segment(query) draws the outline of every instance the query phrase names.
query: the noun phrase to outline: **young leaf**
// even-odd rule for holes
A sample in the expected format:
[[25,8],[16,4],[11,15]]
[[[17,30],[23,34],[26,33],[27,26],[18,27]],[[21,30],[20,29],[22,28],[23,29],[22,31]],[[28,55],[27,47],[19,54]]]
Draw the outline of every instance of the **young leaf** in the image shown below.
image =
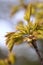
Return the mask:
[[30,4],[29,4],[26,10],[26,12],[24,18],[25,20],[29,21],[30,20],[31,12],[32,5]]

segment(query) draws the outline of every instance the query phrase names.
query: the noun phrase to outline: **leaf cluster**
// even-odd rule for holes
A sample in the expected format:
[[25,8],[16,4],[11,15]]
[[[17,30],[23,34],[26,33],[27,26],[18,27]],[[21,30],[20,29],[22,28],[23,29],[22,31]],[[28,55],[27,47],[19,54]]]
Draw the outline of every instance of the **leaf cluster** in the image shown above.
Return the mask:
[[[7,33],[6,38],[8,38],[6,39],[6,43],[9,49],[9,50],[12,50],[13,47],[14,46],[14,44],[19,44],[22,43],[22,42],[27,41],[28,42],[28,40],[30,41],[29,36],[33,36],[37,40],[37,39],[43,39],[43,18],[40,17],[43,15],[41,12],[35,12],[36,11],[36,8],[41,9],[43,8],[43,4],[40,4],[38,3],[38,4],[37,3],[33,5],[33,4],[30,4],[27,6],[26,12],[24,17],[25,20],[27,20],[27,24],[25,26],[22,21],[17,24],[17,26],[16,26],[16,32],[9,32],[9,33]],[[36,19],[35,22],[33,23],[30,21],[30,17],[32,13],[32,15],[35,15],[36,16]],[[38,13],[40,13],[40,15]],[[37,5],[36,4],[37,4]],[[40,15],[41,15],[41,16]]]

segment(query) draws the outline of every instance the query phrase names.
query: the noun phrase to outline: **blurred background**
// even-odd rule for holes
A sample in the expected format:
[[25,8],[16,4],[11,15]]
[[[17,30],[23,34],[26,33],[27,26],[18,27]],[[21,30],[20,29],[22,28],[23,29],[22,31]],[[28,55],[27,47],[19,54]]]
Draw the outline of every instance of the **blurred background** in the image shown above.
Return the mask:
[[[9,53],[8,49],[5,43],[6,43],[5,39],[6,40],[5,36],[7,33],[8,32],[12,32],[16,30],[15,28],[18,22],[21,20],[24,22],[25,21],[23,17],[24,17],[25,11],[25,9],[24,8],[20,10],[11,18],[10,17],[10,13],[12,6],[17,5],[21,4],[20,3],[20,0],[0,0],[0,58],[6,58]],[[16,54],[16,61],[15,65],[41,65],[37,54],[35,50],[33,50],[35,49],[29,46],[28,47],[26,43],[23,43],[23,44],[16,46],[14,46],[12,52]],[[41,55],[43,58],[43,40],[37,40],[37,45]],[[33,3],[36,2],[43,2],[43,0],[24,0],[24,3],[27,4],[33,2]],[[23,23],[26,24],[26,23],[27,22]],[[33,21],[33,18],[32,19]]]

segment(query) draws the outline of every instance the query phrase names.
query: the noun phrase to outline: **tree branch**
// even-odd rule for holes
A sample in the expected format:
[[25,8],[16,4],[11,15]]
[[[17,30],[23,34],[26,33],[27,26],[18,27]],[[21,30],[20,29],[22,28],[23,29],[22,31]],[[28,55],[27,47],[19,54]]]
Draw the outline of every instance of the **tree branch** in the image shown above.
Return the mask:
[[42,65],[43,65],[43,58],[41,56],[36,44],[36,40],[33,40],[32,43],[33,46],[36,51],[37,55],[38,54],[41,64]]

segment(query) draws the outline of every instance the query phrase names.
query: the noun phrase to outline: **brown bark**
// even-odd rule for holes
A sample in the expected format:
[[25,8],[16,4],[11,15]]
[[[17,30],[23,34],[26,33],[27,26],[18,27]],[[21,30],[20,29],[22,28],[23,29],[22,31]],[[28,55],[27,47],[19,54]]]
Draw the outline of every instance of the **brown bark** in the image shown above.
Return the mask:
[[37,53],[41,63],[41,65],[43,65],[43,58],[41,56],[39,51],[37,47],[36,40],[34,40],[33,39],[32,44],[36,52]]

